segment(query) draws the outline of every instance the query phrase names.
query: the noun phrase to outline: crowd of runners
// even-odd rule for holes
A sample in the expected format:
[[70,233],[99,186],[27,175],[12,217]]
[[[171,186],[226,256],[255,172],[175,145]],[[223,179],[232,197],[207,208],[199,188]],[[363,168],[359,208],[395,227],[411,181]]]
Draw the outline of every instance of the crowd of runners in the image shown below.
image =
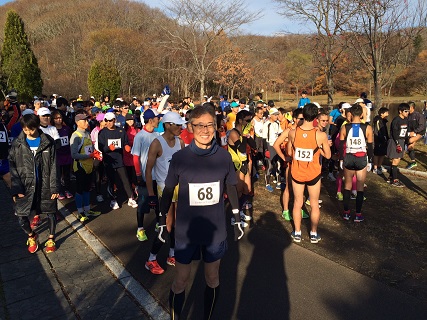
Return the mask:
[[[414,101],[398,105],[398,114],[387,127],[389,109],[374,107],[364,92],[354,103],[341,102],[330,111],[311,101],[304,90],[296,109],[290,111],[276,107],[274,101],[263,102],[261,93],[246,98],[235,96],[231,102],[221,95],[218,103],[207,97],[197,107],[189,96],[178,102],[171,101],[166,87],[161,96],[154,95],[141,101],[136,97],[129,103],[120,98],[111,102],[107,96],[99,101],[92,97],[85,101],[81,95],[69,101],[62,96],[35,97],[31,104],[17,102],[16,92],[11,92],[4,103],[0,127],[0,173],[11,190],[19,223],[28,236],[28,252],[35,253],[38,249],[38,236],[35,230],[41,221],[40,214],[46,214],[49,222],[49,236],[44,245],[47,253],[56,251],[55,236],[57,199],[75,199],[78,219],[83,222],[102,213],[93,209],[92,199],[99,203],[108,201],[112,211],[126,205],[136,210],[137,226],[135,233],[137,240],[143,242],[148,240],[144,224],[145,215],[155,211],[157,236],[154,240],[144,268],[156,275],[165,272],[157,260],[157,254],[166,243],[170,249],[166,264],[177,267],[170,295],[171,317],[178,318],[185,299],[184,290],[190,276],[190,261],[202,258],[205,263],[205,318],[210,318],[219,289],[219,262],[227,250],[226,223],[233,225],[235,241],[241,239],[252,217],[249,213],[255,196],[253,188],[254,182],[263,183],[268,192],[281,191],[282,219],[294,221],[293,241],[302,241],[301,223],[304,218],[310,219],[311,227],[309,238],[311,243],[317,243],[322,239],[317,230],[320,218],[320,193],[322,176],[336,184],[336,199],[342,202],[342,219],[362,223],[365,218],[362,210],[367,171],[383,176],[386,171],[382,165],[385,156],[391,159],[388,182],[393,187],[404,187],[398,176],[398,164],[406,151],[411,159],[408,169],[416,168],[415,143],[425,143],[427,110],[425,104],[422,113],[416,111]],[[232,220],[225,221],[225,202],[231,204]],[[350,199],[355,199],[355,213],[350,212]],[[302,209],[304,202],[311,207],[310,214]],[[75,187],[71,188],[71,180],[75,180]]]

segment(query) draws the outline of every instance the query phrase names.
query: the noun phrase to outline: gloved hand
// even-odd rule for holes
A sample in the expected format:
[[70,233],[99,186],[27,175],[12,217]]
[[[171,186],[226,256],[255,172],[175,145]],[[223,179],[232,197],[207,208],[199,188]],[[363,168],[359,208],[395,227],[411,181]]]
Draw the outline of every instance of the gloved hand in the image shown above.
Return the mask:
[[158,204],[158,197],[154,195],[155,196],[148,196],[148,200],[149,204],[150,207],[155,210],[158,206],[159,202]]
[[94,153],[93,151],[94,157],[94,158],[100,161],[102,161],[102,157],[100,152],[99,151],[95,149]]
[[124,149],[125,149],[126,152],[130,152],[131,151],[131,147],[129,145],[125,145]]
[[112,151],[114,151],[116,148],[114,144],[110,144],[112,145],[109,145],[109,149]]
[[397,144],[396,148],[396,152],[398,153],[402,153],[403,150],[401,146],[399,145],[401,144]]
[[234,241],[238,241],[239,240],[243,237],[244,233],[242,225],[242,222],[235,222],[234,225]]
[[370,172],[372,169],[372,163],[368,162],[367,167],[367,172]]
[[343,164],[343,160],[340,160],[339,165],[340,169],[343,170],[344,169]]
[[90,158],[94,159],[95,157],[95,153],[93,152],[88,155],[89,157]]
[[271,151],[267,150],[265,152],[265,158],[269,159],[270,157],[270,152]]

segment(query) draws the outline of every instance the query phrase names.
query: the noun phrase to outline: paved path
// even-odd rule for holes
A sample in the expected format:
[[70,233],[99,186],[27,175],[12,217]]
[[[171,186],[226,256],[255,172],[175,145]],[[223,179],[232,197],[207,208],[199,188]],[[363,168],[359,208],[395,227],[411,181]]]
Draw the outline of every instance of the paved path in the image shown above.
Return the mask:
[[[72,202],[60,211],[67,218],[59,222],[57,230],[58,251],[47,256],[41,249],[33,256],[26,251],[26,237],[20,229],[12,213],[12,205],[4,185],[0,182],[0,196],[2,200],[0,234],[0,289],[0,319],[167,319],[166,308],[169,289],[174,273],[173,267],[168,267],[162,276],[154,276],[144,269],[143,265],[148,255],[155,234],[153,230],[153,215],[147,216],[149,242],[138,242],[135,236],[136,223],[135,210],[125,206],[121,210],[110,211],[107,202],[99,206],[104,214],[89,221],[84,227],[66,209],[74,210]],[[265,212],[240,243],[229,242],[229,250],[223,261],[221,269],[221,293],[214,319],[341,319],[427,319],[427,304],[388,286],[353,271],[292,243],[287,232],[278,230],[277,234],[265,231],[278,224],[276,213]],[[187,289],[187,298],[183,313],[189,319],[201,319],[204,284],[202,268],[194,261],[192,281]],[[164,246],[159,255],[159,262],[164,265],[168,250]],[[45,222],[40,228],[42,242],[47,238]]]

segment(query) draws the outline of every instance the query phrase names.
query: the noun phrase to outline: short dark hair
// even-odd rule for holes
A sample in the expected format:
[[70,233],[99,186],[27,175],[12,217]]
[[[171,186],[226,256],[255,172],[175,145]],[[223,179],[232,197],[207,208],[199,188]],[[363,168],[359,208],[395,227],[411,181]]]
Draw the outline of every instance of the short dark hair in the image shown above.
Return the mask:
[[27,128],[31,130],[39,128],[40,124],[40,120],[39,117],[34,114],[28,114],[21,117],[20,122],[22,128]]
[[305,121],[311,122],[317,117],[318,113],[318,108],[315,104],[311,103],[307,103],[303,108],[303,116]]
[[61,97],[60,97],[56,99],[56,104],[57,108],[63,106],[63,105],[68,106],[68,102],[65,98]]
[[410,107],[408,103],[402,103],[400,104],[399,104],[398,108],[398,112],[403,112],[405,110],[409,110]]
[[350,113],[354,116],[359,117],[363,114],[363,107],[361,106],[357,103],[358,104],[354,104],[350,109]]
[[389,111],[389,109],[385,107],[381,107],[378,111],[378,115],[381,115]]
[[240,122],[239,121],[244,119],[248,117],[251,117],[252,119],[252,113],[248,112],[250,111],[244,110],[242,110],[238,112],[236,116],[236,124]]
[[297,117],[301,114],[303,114],[303,108],[296,108],[298,109],[294,109],[292,112],[292,117],[295,118],[299,118]]
[[191,113],[189,118],[189,122],[191,122],[195,119],[197,119],[206,114],[207,114],[211,115],[216,125],[216,118],[214,109],[212,107],[208,107],[203,105],[204,106],[198,106],[193,109]]

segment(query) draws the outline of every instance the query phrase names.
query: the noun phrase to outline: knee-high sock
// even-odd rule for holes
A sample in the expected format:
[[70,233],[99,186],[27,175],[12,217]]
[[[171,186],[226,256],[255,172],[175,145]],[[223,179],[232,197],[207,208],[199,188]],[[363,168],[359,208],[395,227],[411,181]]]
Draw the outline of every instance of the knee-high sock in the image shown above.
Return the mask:
[[171,290],[170,289],[169,299],[169,303],[171,320],[178,320],[180,316],[184,304],[185,298],[185,291],[182,292],[178,294],[176,294]]
[[410,150],[408,153],[409,156],[412,161],[415,162],[415,150]]
[[337,189],[337,193],[340,192],[342,192],[342,184],[343,180],[341,176],[338,176],[336,180]]
[[206,286],[204,296],[204,320],[210,320],[216,303],[219,292],[219,284],[216,288],[212,288],[208,286]]
[[356,202],[356,213],[361,213],[363,203],[364,199],[364,192],[362,191],[357,191]]
[[351,191],[346,189],[344,189],[343,194],[343,201],[344,211],[348,211],[349,210],[349,206]]

